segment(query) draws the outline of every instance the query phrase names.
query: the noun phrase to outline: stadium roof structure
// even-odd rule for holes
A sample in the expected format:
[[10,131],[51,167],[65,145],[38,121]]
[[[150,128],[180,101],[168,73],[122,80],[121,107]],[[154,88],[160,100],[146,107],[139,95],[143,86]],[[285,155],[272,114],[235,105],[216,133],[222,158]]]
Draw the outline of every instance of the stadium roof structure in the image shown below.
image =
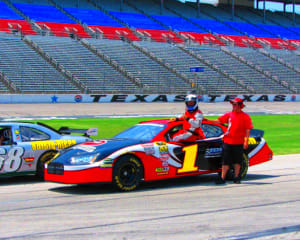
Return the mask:
[[[256,3],[256,7],[258,10],[258,6],[259,2],[263,2],[263,22],[265,22],[266,18],[266,2],[279,2],[284,4],[283,12],[284,11],[285,13],[286,9],[286,5],[291,4],[293,5],[292,10],[293,8],[293,13],[292,11],[293,16],[293,20],[294,26],[296,23],[296,19],[295,6],[296,4],[300,4],[300,0],[257,0]],[[232,5],[232,16],[234,16],[235,6],[238,1],[239,0],[227,0],[227,3],[228,5]],[[200,11],[200,8],[201,0],[195,0],[193,1],[197,2],[198,7],[198,11]],[[161,1],[161,5],[163,5],[164,0],[159,0]],[[226,1],[226,0],[221,2],[224,4]],[[173,1],[177,1],[179,0],[175,0]],[[253,4],[254,2],[254,0],[253,0]],[[252,0],[248,0],[250,1]],[[252,5],[254,6],[254,4]]]
[[[300,0],[269,0],[267,1],[274,2],[280,2],[286,4],[299,4],[300,2]],[[256,0],[259,2],[266,1],[264,0]]]
[[[286,5],[292,4],[293,5],[292,10],[293,8],[292,16],[293,14],[293,22],[295,26],[296,24],[296,19],[295,6],[296,4],[300,4],[300,0],[257,0],[256,3],[257,7],[256,7],[258,10],[258,6],[259,2],[264,2],[263,7],[263,22],[267,21],[266,20],[266,2],[279,2],[284,4],[283,12],[287,11],[286,10]],[[236,15],[235,14],[235,6],[238,2],[240,4],[242,1],[239,2],[239,0],[219,0],[222,4],[226,4],[231,5],[232,16]],[[197,3],[198,9],[198,13],[200,13],[200,5],[202,1],[203,0],[185,0],[188,1],[192,1],[196,3]],[[164,8],[164,0],[160,0],[161,10]],[[125,0],[119,0],[120,2],[120,9],[122,9],[122,6]],[[253,2],[253,7],[254,5],[254,0],[252,0]],[[173,0],[176,1],[181,1],[179,0]],[[250,2],[251,2],[251,0],[247,0]]]
[[[293,17],[293,22],[295,26],[296,22],[295,11],[295,6],[296,4],[300,4],[300,0],[269,0],[269,2],[279,2],[284,4],[284,6],[283,11],[286,12],[286,5],[291,4],[293,5],[293,13],[292,11]],[[265,11],[266,13],[265,4],[266,0],[257,0],[257,9],[258,7],[259,2],[264,2],[263,7],[264,14],[263,18],[264,16],[264,22],[266,17],[265,15],[266,15]],[[233,1],[235,0],[231,0]]]

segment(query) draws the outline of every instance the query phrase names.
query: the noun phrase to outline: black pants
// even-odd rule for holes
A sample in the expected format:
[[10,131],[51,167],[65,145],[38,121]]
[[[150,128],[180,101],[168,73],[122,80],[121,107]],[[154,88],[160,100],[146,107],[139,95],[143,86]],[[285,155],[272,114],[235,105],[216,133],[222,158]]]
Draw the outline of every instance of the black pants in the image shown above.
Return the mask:
[[243,152],[244,152],[243,148],[243,144],[237,145],[223,143],[223,154],[222,161],[223,165],[240,164],[242,163],[243,157]]

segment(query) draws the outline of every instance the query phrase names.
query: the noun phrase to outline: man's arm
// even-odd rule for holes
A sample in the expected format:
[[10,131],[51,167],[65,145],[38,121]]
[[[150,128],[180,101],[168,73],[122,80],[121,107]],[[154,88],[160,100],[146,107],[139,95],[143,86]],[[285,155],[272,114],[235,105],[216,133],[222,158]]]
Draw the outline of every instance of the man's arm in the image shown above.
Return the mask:
[[247,149],[248,147],[248,141],[250,134],[250,129],[246,129],[246,135],[244,141],[244,149]]
[[197,128],[201,127],[202,122],[203,118],[203,114],[201,113],[196,113],[194,117],[195,117],[195,119],[191,118],[192,119],[187,119],[187,120],[191,125],[192,128]]

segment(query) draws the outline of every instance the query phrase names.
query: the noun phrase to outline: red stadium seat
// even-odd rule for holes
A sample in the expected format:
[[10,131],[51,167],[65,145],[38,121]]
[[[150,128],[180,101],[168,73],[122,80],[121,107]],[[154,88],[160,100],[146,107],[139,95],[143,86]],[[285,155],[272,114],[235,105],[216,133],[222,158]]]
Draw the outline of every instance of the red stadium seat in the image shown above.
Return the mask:
[[181,35],[188,38],[187,40],[191,40],[199,43],[200,45],[205,44],[212,44],[222,46],[223,46],[227,45],[218,39],[213,35],[209,33],[204,33],[186,32],[180,32]]
[[260,42],[265,45],[267,45],[273,48],[278,49],[283,49],[296,50],[297,48],[293,46],[286,41],[278,38],[271,38],[255,37],[256,38],[258,42]]
[[289,42],[295,49],[300,48],[300,40],[288,40]]
[[77,24],[60,23],[46,22],[36,22],[42,29],[51,31],[55,36],[68,37],[73,34],[76,35],[81,38],[90,38],[91,36],[87,33],[86,33],[84,29],[81,25]]
[[154,41],[159,42],[169,42],[178,43],[182,43],[185,42],[181,39],[174,33],[168,30],[162,30],[144,29],[137,29],[137,33],[138,31],[140,34],[150,38]]
[[89,25],[89,27],[95,31],[95,32],[104,36],[105,38],[115,40],[120,40],[122,36],[123,37],[130,39],[132,41],[137,41],[141,40],[129,29],[124,27],[115,27],[99,26]]
[[24,35],[36,35],[36,33],[31,27],[30,23],[24,20],[20,20],[4,19],[0,19],[0,31],[3,31],[7,33],[20,32]]
[[262,45],[261,45],[249,37],[247,36],[239,36],[229,35],[225,35],[221,34],[223,35],[217,35],[226,42],[230,42],[237,46],[242,47],[251,47],[249,46],[256,48],[262,48]]

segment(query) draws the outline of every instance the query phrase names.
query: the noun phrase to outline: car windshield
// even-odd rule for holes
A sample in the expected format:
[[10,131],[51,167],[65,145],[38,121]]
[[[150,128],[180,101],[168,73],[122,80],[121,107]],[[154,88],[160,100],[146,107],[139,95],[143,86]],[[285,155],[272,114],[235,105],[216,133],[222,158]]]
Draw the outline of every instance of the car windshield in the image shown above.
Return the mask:
[[146,124],[138,124],[124,131],[113,137],[114,138],[136,139],[139,140],[151,141],[156,135],[164,129],[167,125],[161,124],[152,123],[148,123]]

